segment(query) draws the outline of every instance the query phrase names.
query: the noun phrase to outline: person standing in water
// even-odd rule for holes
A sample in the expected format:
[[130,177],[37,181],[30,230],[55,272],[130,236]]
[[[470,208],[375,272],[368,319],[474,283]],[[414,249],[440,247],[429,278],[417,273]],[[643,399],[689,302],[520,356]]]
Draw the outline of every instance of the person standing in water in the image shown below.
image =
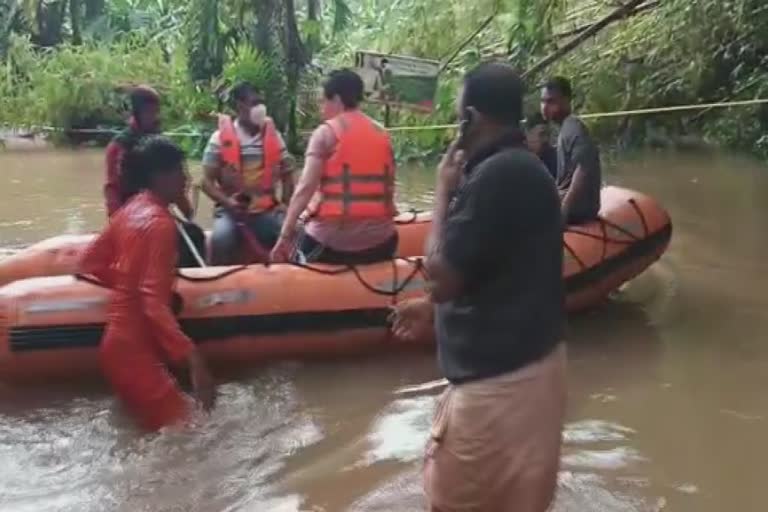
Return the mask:
[[294,195],[291,200],[278,242],[272,252],[272,262],[284,262],[288,260],[296,242],[299,217],[306,211],[308,219],[298,247],[308,261],[332,264],[365,264],[390,259],[396,254],[398,239],[394,218],[396,209],[394,203],[395,167],[392,145],[386,130],[359,110],[364,91],[364,84],[359,75],[350,70],[338,70],[331,73],[323,86],[322,112],[326,121],[313,132],[307,147],[304,169]]
[[[159,133],[160,129],[159,113],[160,109],[160,95],[149,86],[138,86],[130,92],[131,116],[128,127],[114,138],[106,148],[106,182],[104,186],[105,203],[107,216],[111,218],[133,195],[135,191],[128,191],[123,188],[121,176],[124,156],[147,136]],[[194,212],[187,195],[187,191],[183,190],[178,198],[173,201],[185,218],[180,223],[187,236],[183,236],[179,232],[180,248],[179,267],[192,267],[200,265],[192,249],[199,255],[205,254],[205,235],[202,229],[191,221]],[[187,238],[192,242],[193,248],[188,245]]]
[[557,176],[556,180],[561,202],[562,215],[567,224],[580,224],[596,219],[600,209],[600,192],[602,183],[600,157],[598,148],[584,123],[572,113],[571,101],[572,97],[572,89],[569,81],[561,77],[553,77],[541,89],[541,112],[544,118],[560,125],[557,146]]
[[[216,205],[211,244],[211,263],[215,265],[225,265],[237,263],[244,236],[254,240],[266,254],[277,242],[285,209],[294,189],[292,161],[282,137],[267,114],[264,101],[251,84],[243,81],[232,88],[231,101],[237,116],[235,120],[226,115],[220,116],[218,129],[211,137],[203,155],[204,176],[201,188]],[[281,202],[276,198],[277,183],[281,186]]]
[[526,148],[520,125],[524,84],[510,66],[486,63],[466,75],[459,101],[460,136],[449,148],[438,169],[432,230],[427,247],[427,270],[430,277],[428,298],[400,303],[392,314],[394,335],[406,340],[429,335],[434,324],[440,369],[450,384],[437,405],[425,461],[425,488],[431,512],[545,512],[552,501],[556,486],[566,399],[565,376],[565,350],[562,338],[564,319],[564,294],[562,278],[562,223],[556,187],[537,157]]
[[121,175],[121,186],[132,198],[114,214],[109,224],[88,249],[81,263],[81,272],[95,277],[110,289],[107,324],[100,346],[100,359],[103,372],[122,403],[142,428],[152,430],[184,421],[191,412],[190,402],[166,368],[166,363],[188,366],[197,401],[207,410],[214,404],[214,383],[204,360],[193,343],[182,331],[171,308],[172,293],[177,255],[176,221],[167,209],[185,190],[187,179],[184,169],[184,154],[176,145],[163,137],[151,136],[146,138],[124,156]]
[[[104,194],[107,214],[109,218],[126,202],[127,196],[121,188],[121,176],[122,160],[126,152],[132,148],[145,136],[160,133],[160,94],[150,86],[142,85],[132,89],[130,93],[131,116],[127,127],[112,139],[106,149],[106,179],[104,187]],[[192,217],[192,208],[184,192],[175,202],[178,207],[188,220]]]

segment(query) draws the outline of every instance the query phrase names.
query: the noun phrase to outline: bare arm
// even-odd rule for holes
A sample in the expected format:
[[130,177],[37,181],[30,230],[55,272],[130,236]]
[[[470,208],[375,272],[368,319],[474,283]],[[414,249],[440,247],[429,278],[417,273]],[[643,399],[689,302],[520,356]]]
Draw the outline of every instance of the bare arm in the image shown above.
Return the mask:
[[210,199],[216,203],[224,205],[228,203],[229,198],[222,190],[218,184],[221,173],[221,166],[205,165],[203,176],[201,183],[201,187],[203,191]]
[[187,194],[185,193],[176,201],[176,205],[187,220],[192,220],[194,212],[192,206],[190,202]]
[[221,157],[221,153],[219,135],[218,131],[211,136],[204,152],[203,159],[203,176],[201,182],[201,188],[205,194],[215,203],[226,206],[230,203],[230,199],[223,191],[220,186],[224,164]]
[[305,161],[304,168],[301,177],[290,201],[281,233],[280,238],[292,238],[295,233],[299,217],[309,204],[314,194],[320,186],[323,170],[323,161],[320,157],[312,155],[308,155]]
[[281,163],[281,203],[284,205],[289,205],[295,190],[294,172],[295,170],[294,162],[292,157],[289,156],[284,158]]

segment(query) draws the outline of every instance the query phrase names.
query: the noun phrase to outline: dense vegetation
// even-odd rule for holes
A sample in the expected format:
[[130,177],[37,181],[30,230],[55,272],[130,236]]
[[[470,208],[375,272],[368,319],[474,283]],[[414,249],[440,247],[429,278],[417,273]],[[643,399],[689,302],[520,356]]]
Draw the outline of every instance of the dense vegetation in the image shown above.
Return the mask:
[[[451,122],[456,81],[465,69],[489,58],[508,60],[523,71],[536,70],[528,77],[532,86],[551,72],[573,77],[581,112],[598,112],[768,97],[768,4],[763,0],[599,0],[478,0],[471,2],[436,0],[135,0],[0,0],[0,123],[15,126],[35,125],[64,128],[58,135],[76,141],[94,134],[68,133],[71,128],[117,127],[124,117],[123,90],[131,84],[150,83],[165,94],[165,127],[173,132],[208,133],[213,127],[212,113],[224,108],[220,96],[234,80],[247,77],[267,92],[270,110],[297,149],[302,131],[316,124],[315,92],[323,70],[351,63],[355,49],[365,49],[440,59],[445,65],[436,99],[436,111],[430,115],[394,110],[392,125],[427,125]],[[670,141],[691,133],[732,149],[755,151],[768,156],[768,106],[751,106],[593,120],[594,130],[605,140],[628,146],[650,141]],[[397,134],[400,151],[417,158],[437,150],[449,134],[438,129]],[[595,32],[594,24],[623,5],[628,6],[610,23]],[[200,149],[200,137],[181,137],[191,149]],[[580,43],[561,57],[563,47],[575,39]],[[548,66],[536,66],[543,58],[556,54]],[[536,107],[535,87],[531,87],[531,109]],[[381,117],[383,109],[371,107]]]

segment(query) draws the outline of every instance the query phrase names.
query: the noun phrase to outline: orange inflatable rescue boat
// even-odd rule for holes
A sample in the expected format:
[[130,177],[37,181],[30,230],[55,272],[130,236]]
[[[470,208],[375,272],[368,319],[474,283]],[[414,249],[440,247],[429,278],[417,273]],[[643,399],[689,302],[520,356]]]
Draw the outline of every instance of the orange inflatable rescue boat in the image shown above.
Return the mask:
[[[404,237],[406,249],[397,260],[352,268],[288,265],[196,268],[182,270],[177,289],[179,300],[178,309],[183,329],[196,341],[213,365],[247,364],[277,358],[302,358],[380,349],[391,350],[406,345],[391,337],[386,321],[390,306],[400,300],[423,295],[425,280],[420,258],[414,255],[429,225],[422,219],[407,225],[420,227],[421,236]],[[0,382],[42,381],[98,373],[97,347],[104,327],[108,290],[70,276],[53,276],[18,280],[0,289]],[[663,254],[670,240],[672,228],[668,215],[652,198],[624,189],[609,186],[602,191],[601,220],[568,229],[564,236],[564,273],[568,311],[579,311],[603,301],[609,293],[647,268]],[[78,250],[87,240],[78,240],[76,246],[56,250]],[[48,268],[35,270],[40,276]],[[27,254],[46,254],[45,250]]]

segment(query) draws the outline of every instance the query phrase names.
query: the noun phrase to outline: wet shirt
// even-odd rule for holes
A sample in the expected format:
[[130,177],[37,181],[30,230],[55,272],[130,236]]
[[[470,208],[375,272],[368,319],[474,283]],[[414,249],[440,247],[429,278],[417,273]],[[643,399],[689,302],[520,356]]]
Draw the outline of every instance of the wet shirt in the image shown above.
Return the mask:
[[113,357],[126,357],[126,361],[141,360],[155,361],[159,358],[177,361],[184,360],[192,347],[192,342],[182,331],[170,308],[177,260],[177,236],[174,220],[167,208],[149,192],[142,192],[134,197],[112,217],[109,224],[88,249],[81,263],[81,270],[96,277],[111,289],[107,321],[107,333],[101,349],[109,350]]
[[125,153],[128,149],[139,141],[144,134],[139,130],[135,121],[131,120],[128,127],[114,138],[108,145],[106,149],[106,173],[104,189],[104,194],[107,213],[110,217],[123,205],[124,197],[120,184],[120,177],[122,161]]
[[[264,148],[262,132],[251,134],[242,128],[236,119],[233,124],[235,131],[240,143],[242,174],[230,169],[222,169],[221,186],[228,194],[239,192],[241,188],[246,191],[250,191],[254,196],[259,191],[264,167]],[[220,133],[217,129],[211,136],[205,149],[202,161],[203,165],[209,167],[221,167],[223,163],[221,156],[221,140]],[[292,172],[293,167],[287,164],[291,158],[281,134],[276,132],[281,148],[281,164],[278,173],[273,174],[273,186],[277,184],[281,176]]]
[[439,361],[442,372],[450,382],[459,383],[495,376],[521,368],[548,354],[560,341],[564,320],[564,296],[562,278],[562,224],[558,195],[554,184],[538,157],[523,147],[520,138],[511,134],[468,163],[463,182],[449,206],[440,249],[442,257],[464,280],[463,294],[454,300],[436,305],[435,318]]
[[544,164],[551,177],[556,180],[558,170],[557,166],[558,162],[557,153],[556,149],[549,144],[550,143],[545,143],[540,154],[538,155],[541,160]]
[[591,219],[597,216],[600,208],[600,191],[602,182],[600,158],[599,151],[584,123],[577,116],[571,115],[563,121],[558,137],[557,150],[557,185],[560,196],[564,197],[571,186],[576,167],[580,166],[586,177],[586,185],[584,194],[577,198],[572,209],[569,213],[570,220],[578,221]]

